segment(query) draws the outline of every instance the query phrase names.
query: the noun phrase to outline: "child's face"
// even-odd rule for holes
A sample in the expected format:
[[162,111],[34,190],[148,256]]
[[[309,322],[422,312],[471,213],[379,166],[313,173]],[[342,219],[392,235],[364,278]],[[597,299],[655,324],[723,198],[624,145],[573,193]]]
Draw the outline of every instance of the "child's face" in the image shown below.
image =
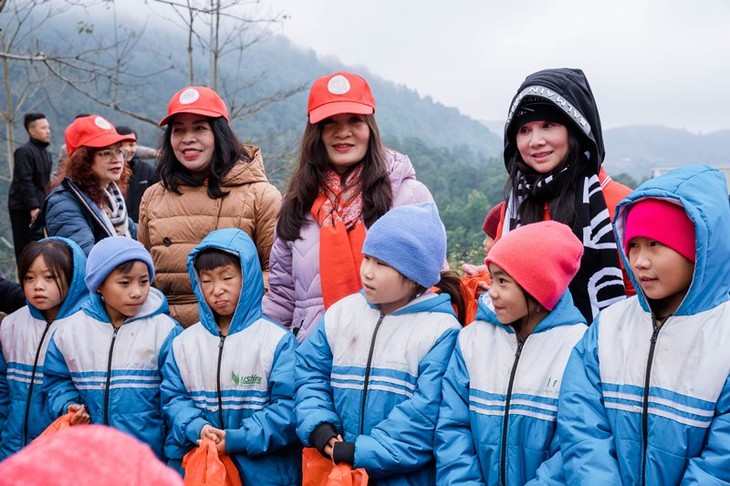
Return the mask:
[[213,312],[220,317],[231,319],[237,307],[242,289],[243,282],[241,269],[238,265],[229,264],[208,270],[203,270],[199,272],[200,285],[206,302]]
[[38,256],[33,262],[23,278],[23,290],[26,297],[31,304],[45,314],[47,318],[54,319],[63,302],[65,296],[67,285],[63,276],[58,276],[47,266],[43,256]]
[[643,237],[636,237],[629,242],[628,249],[628,256],[632,271],[646,297],[654,301],[657,307],[653,310],[663,317],[675,312],[684,298],[691,284],[694,272],[694,263],[684,257],[674,250],[656,241]]
[[103,298],[107,312],[114,324],[121,323],[127,318],[134,316],[138,313],[148,296],[150,288],[150,279],[147,264],[136,260],[128,270],[119,267],[110,273],[98,289]]
[[383,313],[388,314],[402,307],[412,300],[415,295],[417,284],[401,275],[397,270],[378,259],[364,254],[360,272],[364,291],[366,298],[371,304],[378,305]]
[[495,313],[500,323],[505,324],[510,324],[522,319],[528,315],[528,303],[524,293],[521,288],[514,279],[498,266],[490,262],[488,266],[491,277],[492,283],[489,289],[488,293],[493,303]]

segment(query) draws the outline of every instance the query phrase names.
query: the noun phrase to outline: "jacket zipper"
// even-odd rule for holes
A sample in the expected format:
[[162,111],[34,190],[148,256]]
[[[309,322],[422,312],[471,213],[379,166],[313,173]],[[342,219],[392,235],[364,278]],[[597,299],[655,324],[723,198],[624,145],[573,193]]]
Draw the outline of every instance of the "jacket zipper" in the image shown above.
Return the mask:
[[371,341],[369,353],[365,372],[363,393],[362,397],[361,406],[359,435],[363,435],[364,427],[364,419],[366,402],[372,359],[374,352],[374,348],[378,332],[385,315],[381,311],[379,319],[376,324]]
[[52,321],[47,321],[40,341],[36,351],[34,365],[33,365],[26,406],[23,425],[23,445],[28,445],[28,426],[31,403],[31,401],[38,364],[41,350],[47,334],[52,324]]
[[[654,324],[654,330],[650,342],[650,347],[647,364],[647,368],[645,378],[643,403],[642,418],[642,446],[643,451],[642,470],[642,485],[646,484],[645,470],[646,464],[648,444],[648,408],[649,398],[650,376],[653,361],[653,357],[660,327]],[[656,322],[653,316],[652,317],[653,322]]]
[[225,426],[223,418],[222,401],[221,378],[222,359],[224,343],[226,336],[221,336],[218,347],[219,347],[218,359],[217,366],[217,388],[218,410],[219,420],[221,429],[225,429]]
[[514,380],[520,356],[524,345],[524,341],[520,342],[518,340],[518,346],[515,354],[515,358],[510,375],[506,397],[502,435],[501,449],[500,480],[500,485],[505,486],[506,484],[506,469],[507,441],[508,429],[509,411]]
[[114,347],[117,335],[120,327],[114,327],[111,344],[109,350],[107,372],[106,382],[106,386],[104,398],[104,402],[103,425],[109,425],[109,411],[110,391],[110,387],[112,368],[112,360]]

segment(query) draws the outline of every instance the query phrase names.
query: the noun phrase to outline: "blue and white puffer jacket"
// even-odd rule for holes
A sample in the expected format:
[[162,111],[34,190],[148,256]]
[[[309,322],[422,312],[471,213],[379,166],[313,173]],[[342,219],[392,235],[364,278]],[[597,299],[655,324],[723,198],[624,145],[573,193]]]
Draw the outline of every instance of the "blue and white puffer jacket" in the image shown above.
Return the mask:
[[623,484],[627,485],[730,484],[730,316],[730,210],[724,174],[707,166],[691,166],[675,170],[643,184],[619,204],[614,226],[626,268],[630,268],[624,249],[624,226],[630,206],[645,197],[662,198],[682,205],[696,227],[696,262],[691,286],[675,313],[657,328],[649,305],[636,279],[631,276],[638,295],[603,310],[574,351],[567,366],[560,397],[558,430],[568,484]]
[[486,292],[480,298],[476,321],[461,331],[444,378],[443,395],[436,434],[437,484],[512,485],[562,483],[562,464],[556,434],[558,396],[563,373],[573,347],[582,337],[586,329],[585,319],[573,302],[570,292],[566,291],[555,307],[536,327],[524,342],[519,342],[513,327],[499,323]]
[[99,294],[92,294],[80,311],[66,319],[52,335],[47,354],[43,390],[47,394],[50,412],[56,417],[66,412],[69,404],[79,403],[85,405],[93,423],[112,426],[135,437],[150,446],[161,459],[167,432],[163,419],[160,398],[161,368],[173,337],[183,329],[167,314],[168,308],[165,298],[158,290],[151,288],[147,299],[135,316],[129,318],[117,329],[112,324]]
[[[195,446],[205,424],[225,430],[226,450],[237,465],[243,484],[296,485],[301,483],[301,444],[296,440],[294,412],[294,356],[296,341],[293,334],[277,324],[263,317],[260,304],[263,293],[263,279],[256,246],[246,233],[238,229],[228,228],[211,232],[189,255],[188,267],[193,289],[199,303],[200,321],[188,328],[173,341],[172,350],[163,368],[162,394],[165,414],[171,425],[172,442],[166,449],[168,464],[181,472],[180,459]],[[194,262],[197,255],[209,247],[233,253],[240,258],[243,278],[242,290],[227,336],[221,336],[214,316],[202,293]]]
[[306,445],[310,445],[310,435],[319,425],[329,423],[343,436],[343,440],[355,443],[354,468],[366,468],[370,477],[379,485],[435,485],[435,464],[433,454],[433,440],[441,394],[441,380],[460,327],[447,294],[426,293],[392,314],[385,315],[369,304],[361,292],[344,298],[328,309],[310,337],[297,351],[297,395],[296,399],[297,434]]
[[86,262],[86,256],[79,246],[71,240],[58,237],[47,238],[63,242],[70,248],[73,262],[73,275],[65,298],[54,320],[48,322],[40,310],[29,304],[4,318],[0,328],[0,460],[21,449],[41,433],[53,420],[42,392],[46,352],[51,335],[64,319],[78,311],[83,303],[88,297],[88,291],[84,282]]

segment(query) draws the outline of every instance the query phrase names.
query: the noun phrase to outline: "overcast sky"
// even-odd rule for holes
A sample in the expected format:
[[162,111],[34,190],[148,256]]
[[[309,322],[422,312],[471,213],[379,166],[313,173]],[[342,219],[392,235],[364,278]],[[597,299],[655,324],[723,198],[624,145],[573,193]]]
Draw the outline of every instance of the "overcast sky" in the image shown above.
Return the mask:
[[474,0],[267,0],[273,7],[292,16],[278,30],[299,46],[311,48],[323,55],[332,55],[348,65],[364,66],[374,74],[406,86],[477,119],[503,121],[511,98],[526,75],[546,67],[580,67],[585,71],[595,94],[605,128],[633,124],[659,124],[703,133],[730,128],[730,0],[524,0],[516,1]]

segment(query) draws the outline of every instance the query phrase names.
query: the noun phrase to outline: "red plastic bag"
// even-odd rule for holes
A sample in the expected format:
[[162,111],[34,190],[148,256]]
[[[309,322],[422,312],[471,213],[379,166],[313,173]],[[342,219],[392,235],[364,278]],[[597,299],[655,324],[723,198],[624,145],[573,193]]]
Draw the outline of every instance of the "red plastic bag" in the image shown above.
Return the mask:
[[353,469],[350,465],[345,464],[335,465],[331,460],[322,456],[316,448],[304,448],[302,462],[303,482],[302,486],[367,486],[368,482],[368,475],[364,468]]
[[468,325],[475,320],[478,307],[478,297],[484,291],[478,287],[480,282],[486,282],[487,286],[491,284],[490,276],[488,271],[484,270],[472,276],[464,276],[460,278],[460,288],[465,307],[466,320],[464,325]]
[[235,465],[229,456],[225,454],[218,455],[215,442],[211,439],[207,438],[202,440],[201,444],[193,449],[184,456],[182,460],[182,466],[185,470],[184,483],[185,486],[243,486],[239,473]]
[[75,412],[68,412],[58,418],[47,427],[34,441],[37,441],[43,438],[46,438],[53,435],[57,432],[66,428],[71,427],[71,418],[74,416]]

